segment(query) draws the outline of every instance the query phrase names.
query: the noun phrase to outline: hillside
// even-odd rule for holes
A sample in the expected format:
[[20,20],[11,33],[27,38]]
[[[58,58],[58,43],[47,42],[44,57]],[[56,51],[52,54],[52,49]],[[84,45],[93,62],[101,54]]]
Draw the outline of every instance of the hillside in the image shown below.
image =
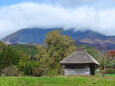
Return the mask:
[[[115,49],[115,36],[108,36],[101,34],[100,33],[88,30],[84,31],[76,31],[78,32],[73,31],[73,29],[69,30],[61,30],[63,35],[66,35],[71,36],[73,40],[75,40],[77,45],[85,45],[83,44],[87,45],[94,46],[103,51],[104,50],[111,50]],[[32,28],[28,29],[23,29],[16,32],[6,37],[1,40],[2,41],[8,44],[43,44],[45,39],[45,34],[50,31],[57,30],[55,29],[49,29]]]
[[39,52],[37,48],[38,47],[34,45],[30,45],[20,44],[13,44],[15,45],[10,45],[11,48],[16,51],[22,50],[25,54],[33,56],[39,54]]

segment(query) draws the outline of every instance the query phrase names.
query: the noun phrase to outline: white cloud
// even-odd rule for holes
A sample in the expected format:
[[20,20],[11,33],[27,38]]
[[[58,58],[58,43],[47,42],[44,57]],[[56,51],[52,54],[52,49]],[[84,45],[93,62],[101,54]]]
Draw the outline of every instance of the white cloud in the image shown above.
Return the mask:
[[100,0],[49,0],[50,2],[54,4],[58,4],[65,7],[74,7],[84,5],[93,5],[99,3]]
[[56,4],[54,5],[59,4],[60,6],[72,8],[71,7],[83,6],[85,5],[86,6],[90,6],[103,7],[110,7],[114,6],[115,2],[115,0],[48,0],[46,1],[50,1],[51,4]]
[[108,35],[115,35],[115,23],[114,25],[115,19],[115,8],[103,9],[95,9],[94,7],[80,6],[74,9],[69,9],[56,6],[48,5],[44,4],[26,3],[23,3],[19,4],[3,7],[0,10],[0,38],[1,38],[11,33],[23,28],[34,27],[48,28],[51,27],[64,27],[65,29],[70,28],[75,28],[75,30],[83,30],[88,29],[100,32],[101,33]]

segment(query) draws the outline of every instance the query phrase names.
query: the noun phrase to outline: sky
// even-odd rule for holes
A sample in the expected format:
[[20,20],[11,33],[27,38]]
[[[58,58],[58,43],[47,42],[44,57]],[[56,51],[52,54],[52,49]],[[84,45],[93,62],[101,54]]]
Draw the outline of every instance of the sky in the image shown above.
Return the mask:
[[115,5],[115,0],[0,0],[0,39],[1,39],[10,34],[13,33],[18,30],[25,28],[30,28],[34,27],[43,28],[52,28],[61,27],[65,29],[65,30],[67,29],[74,28],[74,31],[79,31],[79,30],[83,31],[88,29],[94,31],[99,32],[103,34],[111,36],[111,35],[115,35],[115,8],[114,3]]

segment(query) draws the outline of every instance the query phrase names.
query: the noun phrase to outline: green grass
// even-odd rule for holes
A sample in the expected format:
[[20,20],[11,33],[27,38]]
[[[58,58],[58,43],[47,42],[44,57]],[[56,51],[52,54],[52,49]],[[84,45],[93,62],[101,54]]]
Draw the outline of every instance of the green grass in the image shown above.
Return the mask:
[[0,86],[115,86],[115,77],[109,77],[93,76],[59,76],[57,77],[0,77]]
[[108,76],[115,77],[115,74],[104,74],[104,76]]

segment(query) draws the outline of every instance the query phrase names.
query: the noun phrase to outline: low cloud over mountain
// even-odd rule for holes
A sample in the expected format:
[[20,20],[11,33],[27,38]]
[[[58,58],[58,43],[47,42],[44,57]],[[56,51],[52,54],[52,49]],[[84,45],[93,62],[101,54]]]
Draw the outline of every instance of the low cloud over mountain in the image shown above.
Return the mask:
[[[81,30],[85,30],[88,29],[94,31],[95,31],[108,35],[115,35],[115,23],[114,25],[115,19],[115,8],[106,8],[108,9],[100,8],[98,10],[98,8],[91,6],[86,6],[84,5],[76,7],[72,9],[70,8],[66,8],[59,5],[43,4],[34,3],[30,2],[25,2],[27,3],[23,3],[7,6],[5,6],[0,8],[0,39],[7,35],[20,29],[23,28],[33,27],[46,28],[61,27],[65,29],[74,28],[75,31]],[[59,2],[55,2],[53,3],[57,3]]]

